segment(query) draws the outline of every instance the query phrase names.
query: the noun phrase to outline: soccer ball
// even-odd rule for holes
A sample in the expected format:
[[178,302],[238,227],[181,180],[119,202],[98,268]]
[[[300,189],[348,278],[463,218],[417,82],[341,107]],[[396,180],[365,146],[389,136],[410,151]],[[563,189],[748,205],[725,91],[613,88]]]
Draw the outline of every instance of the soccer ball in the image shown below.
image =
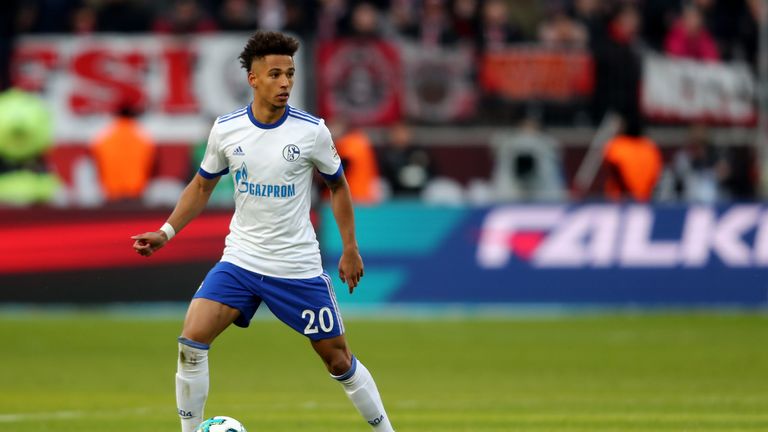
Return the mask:
[[195,430],[195,432],[247,432],[244,426],[237,420],[233,418],[224,416],[216,416],[203,421]]

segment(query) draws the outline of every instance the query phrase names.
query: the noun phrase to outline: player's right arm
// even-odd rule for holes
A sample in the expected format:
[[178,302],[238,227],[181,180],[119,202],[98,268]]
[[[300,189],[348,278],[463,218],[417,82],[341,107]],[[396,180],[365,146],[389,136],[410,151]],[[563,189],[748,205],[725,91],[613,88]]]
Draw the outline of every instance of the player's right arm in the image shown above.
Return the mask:
[[217,118],[210,132],[205,153],[198,172],[184,190],[181,195],[170,217],[160,230],[137,235],[131,238],[135,240],[133,247],[139,255],[149,256],[162,247],[170,240],[168,236],[179,232],[193,219],[203,211],[221,175],[228,172],[228,164],[226,158],[220,148],[220,135],[217,128],[218,122]]
[[[209,180],[198,173],[186,187],[182,193],[172,213],[166,222],[171,225],[176,233],[180,232],[186,225],[202,212],[206,205],[212,192],[219,180],[219,175]],[[169,239],[164,231],[159,230],[154,232],[148,232],[130,237],[135,240],[133,247],[140,255],[148,257],[167,243]]]

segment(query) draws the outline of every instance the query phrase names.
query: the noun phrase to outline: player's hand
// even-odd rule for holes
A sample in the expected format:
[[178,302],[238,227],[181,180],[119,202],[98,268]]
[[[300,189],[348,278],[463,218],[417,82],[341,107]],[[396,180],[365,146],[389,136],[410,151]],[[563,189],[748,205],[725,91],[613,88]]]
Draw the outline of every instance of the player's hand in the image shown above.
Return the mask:
[[360,280],[363,276],[364,272],[363,262],[357,248],[352,249],[345,249],[340,259],[338,269],[341,280],[348,285],[350,294],[354,291]]
[[136,252],[141,255],[147,257],[151,256],[154,252],[163,247],[168,241],[166,234],[160,230],[156,232],[148,232],[130,237],[134,240],[133,247]]

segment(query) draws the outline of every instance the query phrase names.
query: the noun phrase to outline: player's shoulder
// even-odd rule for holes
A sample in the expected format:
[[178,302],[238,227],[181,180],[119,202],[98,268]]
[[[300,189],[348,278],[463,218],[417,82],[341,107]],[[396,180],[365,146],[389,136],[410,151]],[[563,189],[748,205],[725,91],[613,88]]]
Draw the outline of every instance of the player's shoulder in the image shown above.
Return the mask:
[[231,127],[236,126],[244,120],[247,120],[248,110],[248,106],[246,105],[238,108],[228,113],[218,116],[214,124],[214,128],[219,129],[226,129]]
[[287,112],[288,118],[295,122],[298,125],[314,129],[322,125],[323,127],[325,123],[323,119],[307,112],[289,105],[287,108]]

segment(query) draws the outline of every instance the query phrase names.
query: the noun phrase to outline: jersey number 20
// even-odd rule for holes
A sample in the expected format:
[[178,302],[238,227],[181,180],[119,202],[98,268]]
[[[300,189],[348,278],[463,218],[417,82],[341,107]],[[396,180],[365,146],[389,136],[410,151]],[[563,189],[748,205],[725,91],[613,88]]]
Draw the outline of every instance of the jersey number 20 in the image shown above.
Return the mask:
[[[333,316],[329,307],[322,307],[317,315],[317,320],[319,324],[319,328],[325,333],[332,331],[334,324]],[[318,325],[315,323],[316,315],[314,311],[308,309],[303,311],[301,315],[302,319],[308,320],[307,325],[304,330],[304,334],[316,334],[319,332]]]

